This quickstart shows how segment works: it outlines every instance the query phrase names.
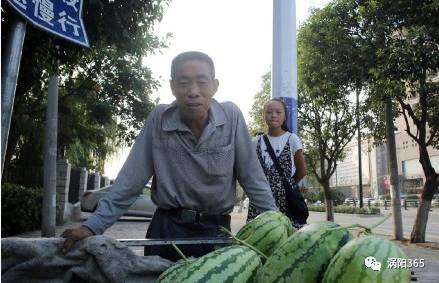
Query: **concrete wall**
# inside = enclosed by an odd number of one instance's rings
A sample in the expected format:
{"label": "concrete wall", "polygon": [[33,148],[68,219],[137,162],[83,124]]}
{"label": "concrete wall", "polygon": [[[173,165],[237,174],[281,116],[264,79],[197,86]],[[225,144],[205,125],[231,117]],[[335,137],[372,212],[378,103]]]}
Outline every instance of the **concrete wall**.
{"label": "concrete wall", "polygon": [[57,204],[62,207],[63,219],[67,220],[69,213],[67,210],[68,198],[69,187],[70,181],[70,176],[71,166],[67,159],[57,161],[56,173],[57,181],[56,179]]}

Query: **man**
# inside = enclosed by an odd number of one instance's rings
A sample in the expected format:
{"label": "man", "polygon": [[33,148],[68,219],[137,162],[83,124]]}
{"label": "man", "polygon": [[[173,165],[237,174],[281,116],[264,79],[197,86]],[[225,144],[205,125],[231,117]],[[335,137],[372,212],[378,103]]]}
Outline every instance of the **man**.
{"label": "man", "polygon": [[[142,191],[147,181],[153,176],[151,198],[158,208],[147,231],[147,238],[165,238],[210,237],[221,235],[220,225],[230,229],[230,216],[236,200],[236,179],[243,186],[250,199],[261,211],[270,210],[277,210],[269,185],[259,164],[242,114],[233,103],[218,103],[213,97],[217,90],[219,83],[215,76],[214,64],[210,57],[200,52],[185,52],[174,58],[172,63],[170,87],[176,99],[171,105],[159,105],[151,112],[111,190],[99,203],[97,210],[81,227],[65,230],[62,236],[66,238],[64,245],[65,250],[69,250],[76,241],[95,234],[101,234],[118,219]],[[145,255],[158,255],[175,261],[179,259],[178,255],[171,247],[145,247]],[[213,247],[199,246],[181,246],[184,255],[198,257],[211,251]]]}

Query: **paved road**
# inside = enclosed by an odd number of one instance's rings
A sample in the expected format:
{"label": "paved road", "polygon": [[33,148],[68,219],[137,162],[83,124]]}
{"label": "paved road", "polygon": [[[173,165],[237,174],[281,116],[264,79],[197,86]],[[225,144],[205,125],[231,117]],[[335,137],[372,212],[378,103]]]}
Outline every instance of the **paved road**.
{"label": "paved road", "polygon": [[[352,224],[356,223],[368,226],[375,224],[388,215],[391,210],[385,210],[381,208],[382,215],[378,216],[367,216],[347,214],[335,213],[334,219],[337,224],[344,225]],[[429,214],[426,233],[426,241],[436,242],[439,243],[439,208],[434,208]],[[417,208],[408,208],[408,210],[402,210],[403,232],[405,238],[409,238],[414,224],[417,211]],[[388,235],[393,235],[393,218],[391,217],[381,225],[374,229],[373,232],[377,234]],[[326,213],[322,212],[310,212],[309,223],[325,220],[326,218]]]}

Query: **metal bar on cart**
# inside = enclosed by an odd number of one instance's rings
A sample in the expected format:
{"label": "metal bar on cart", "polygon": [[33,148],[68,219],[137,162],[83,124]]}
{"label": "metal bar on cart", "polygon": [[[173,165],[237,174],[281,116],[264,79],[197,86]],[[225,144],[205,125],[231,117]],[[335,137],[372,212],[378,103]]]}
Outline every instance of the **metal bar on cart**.
{"label": "metal bar on cart", "polygon": [[118,241],[128,246],[140,246],[163,245],[172,245],[173,242],[177,245],[201,244],[227,245],[233,244],[233,238],[229,237],[205,237],[203,238],[180,238],[158,239],[118,239]]}

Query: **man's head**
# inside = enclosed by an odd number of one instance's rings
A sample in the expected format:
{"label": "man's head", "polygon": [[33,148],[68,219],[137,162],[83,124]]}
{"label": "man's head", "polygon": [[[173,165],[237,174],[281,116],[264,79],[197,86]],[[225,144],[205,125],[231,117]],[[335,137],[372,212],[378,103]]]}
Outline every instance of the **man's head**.
{"label": "man's head", "polygon": [[200,120],[204,121],[208,116],[208,110],[212,99],[218,88],[219,83],[215,76],[214,64],[211,58],[207,55],[200,52],[193,51],[180,54],[173,59],[171,69],[171,79],[170,83],[173,94],[176,98],[178,107],[182,114],[184,120]]}
{"label": "man's head", "polygon": [[172,81],[175,77],[176,70],[177,66],[184,62],[188,61],[192,61],[194,60],[204,62],[209,66],[211,78],[215,80],[215,69],[213,61],[207,54],[197,51],[187,51],[189,52],[185,52],[181,53],[175,57],[172,61],[171,68],[171,79]]}

